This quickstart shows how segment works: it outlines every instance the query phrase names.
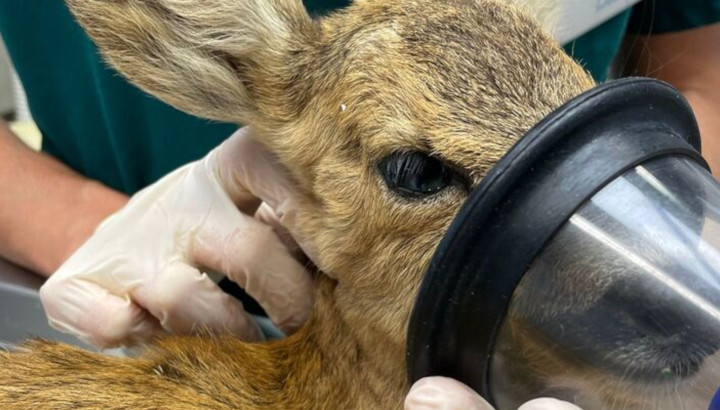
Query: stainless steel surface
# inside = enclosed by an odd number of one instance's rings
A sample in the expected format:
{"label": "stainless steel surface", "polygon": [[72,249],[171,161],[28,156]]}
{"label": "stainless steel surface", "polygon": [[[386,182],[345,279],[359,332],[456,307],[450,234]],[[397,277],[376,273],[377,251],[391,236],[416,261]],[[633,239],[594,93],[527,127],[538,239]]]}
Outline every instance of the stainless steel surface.
{"label": "stainless steel surface", "polygon": [[[74,337],[58,332],[50,327],[39,297],[38,291],[43,282],[42,278],[35,274],[0,259],[0,345],[10,347],[30,338],[40,338],[60,341],[79,346],[92,350],[96,350],[84,344]],[[104,353],[116,355],[121,354],[119,350],[109,350]]]}

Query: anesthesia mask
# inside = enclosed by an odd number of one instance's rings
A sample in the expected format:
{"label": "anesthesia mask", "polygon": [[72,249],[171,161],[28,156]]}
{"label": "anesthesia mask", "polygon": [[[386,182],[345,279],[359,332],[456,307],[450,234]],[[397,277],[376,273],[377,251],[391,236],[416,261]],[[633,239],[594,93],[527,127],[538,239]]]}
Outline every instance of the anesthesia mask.
{"label": "anesthesia mask", "polygon": [[553,397],[571,402],[586,410],[614,409],[707,410],[720,384],[720,184],[713,179],[700,153],[699,130],[689,105],[679,93],[662,82],[646,79],[625,79],[598,86],[567,103],[534,127],[500,160],[469,197],[439,245],[418,294],[408,331],[408,372],[412,381],[431,375],[449,376],[466,383],[500,410],[516,410],[523,402],[540,397]]}

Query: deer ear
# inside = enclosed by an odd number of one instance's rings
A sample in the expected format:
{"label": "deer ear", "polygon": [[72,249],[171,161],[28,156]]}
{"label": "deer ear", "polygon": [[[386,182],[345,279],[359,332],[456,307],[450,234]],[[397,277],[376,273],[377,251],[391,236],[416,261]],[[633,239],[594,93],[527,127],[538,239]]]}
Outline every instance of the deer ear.
{"label": "deer ear", "polygon": [[291,51],[305,48],[315,30],[315,24],[309,17],[301,0],[66,0],[75,17],[96,43],[109,63],[138,87],[180,110],[205,118],[228,122],[252,124],[257,118],[259,106],[266,100],[283,98],[279,94],[284,88],[278,81],[297,77],[287,72],[290,68],[286,62]]}

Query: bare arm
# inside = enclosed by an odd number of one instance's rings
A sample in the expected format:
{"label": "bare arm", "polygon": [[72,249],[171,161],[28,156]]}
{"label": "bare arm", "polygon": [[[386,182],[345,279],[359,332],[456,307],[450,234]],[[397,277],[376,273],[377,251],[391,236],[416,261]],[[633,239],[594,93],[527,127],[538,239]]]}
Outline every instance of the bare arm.
{"label": "bare arm", "polygon": [[46,276],[54,272],[69,255],[87,239],[101,221],[124,205],[127,199],[124,195],[83,177],[52,157],[29,149],[10,131],[5,123],[0,120],[0,256]]}
{"label": "bare arm", "polygon": [[628,41],[629,58],[625,74],[636,74],[654,77],[669,82],[679,89],[686,96],[695,112],[699,122],[702,137],[703,153],[716,177],[720,177],[720,23],[700,28],[674,33],[648,36],[644,35],[631,36]]}

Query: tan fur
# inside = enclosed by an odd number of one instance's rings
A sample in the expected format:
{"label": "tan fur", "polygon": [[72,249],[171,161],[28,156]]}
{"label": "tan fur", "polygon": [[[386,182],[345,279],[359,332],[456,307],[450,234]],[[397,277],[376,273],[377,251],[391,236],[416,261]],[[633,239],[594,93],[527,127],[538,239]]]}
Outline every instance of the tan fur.
{"label": "tan fur", "polygon": [[431,254],[468,192],[455,187],[423,200],[403,199],[387,189],[378,171],[378,162],[393,151],[414,150],[435,154],[462,172],[474,185],[524,132],[553,109],[594,84],[530,18],[501,2],[490,0],[411,0],[405,1],[357,0],[350,8],[319,20],[310,19],[299,0],[69,0],[70,7],[112,65],[141,88],[180,109],[203,117],[254,125],[262,140],[291,172],[303,194],[298,215],[315,250],[318,268],[316,303],[310,320],[300,332],[282,341],[254,346],[228,337],[173,337],[159,342],[147,359],[125,360],[103,357],[55,344],[31,344],[24,353],[0,355],[0,408],[135,408],[349,409],[400,408],[408,388],[404,371],[406,328],[415,294]]}

